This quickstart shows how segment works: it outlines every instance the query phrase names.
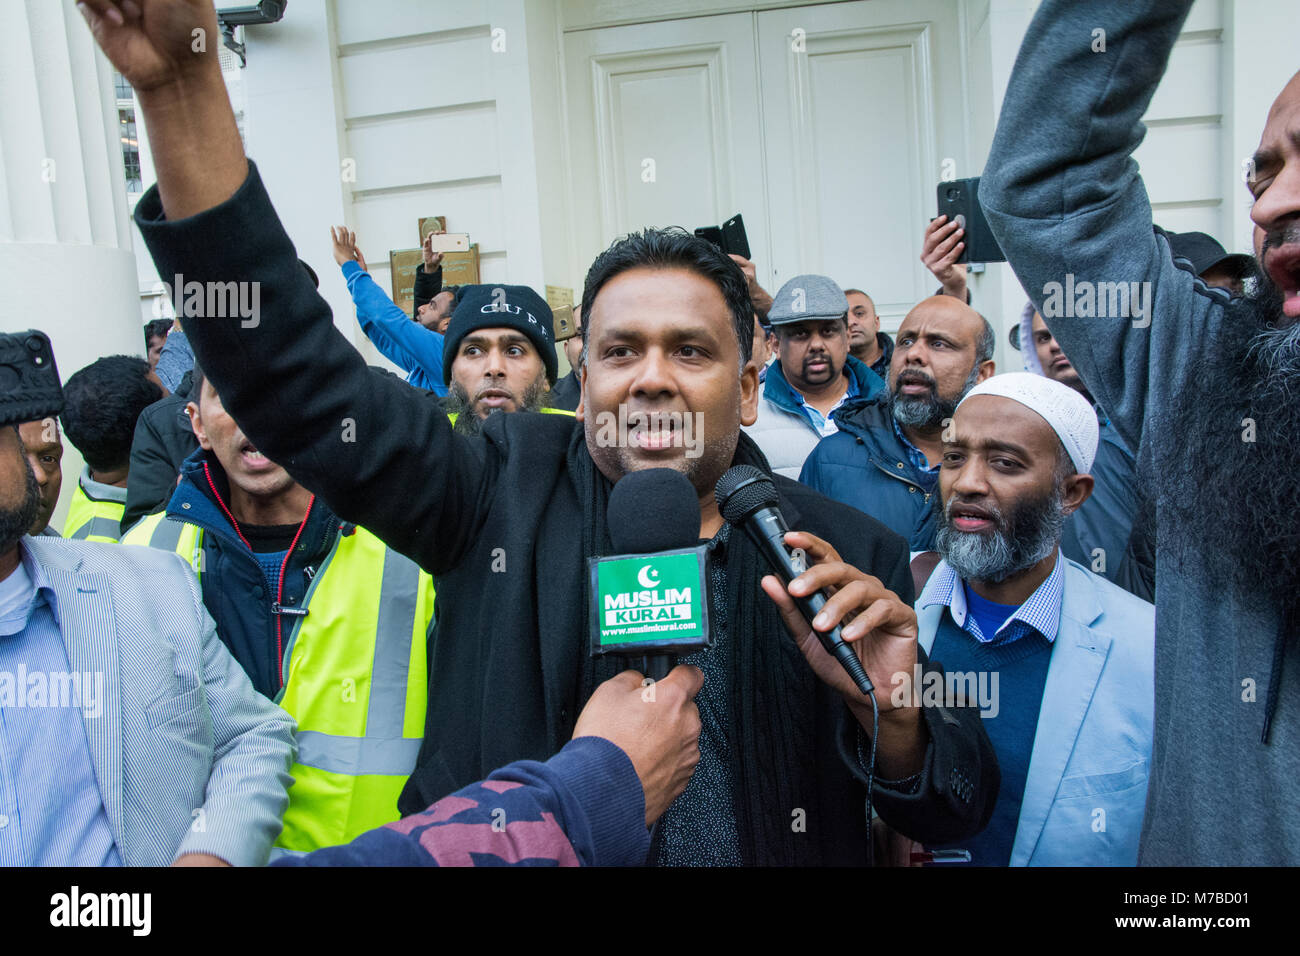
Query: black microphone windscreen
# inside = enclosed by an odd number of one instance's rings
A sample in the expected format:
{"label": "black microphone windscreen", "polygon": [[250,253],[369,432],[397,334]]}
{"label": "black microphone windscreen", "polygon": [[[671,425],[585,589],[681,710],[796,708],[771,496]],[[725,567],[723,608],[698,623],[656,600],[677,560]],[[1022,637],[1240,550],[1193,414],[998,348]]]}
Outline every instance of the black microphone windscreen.
{"label": "black microphone windscreen", "polygon": [[623,476],[614,486],[610,495],[607,514],[610,537],[616,554],[652,553],[692,547],[699,542],[700,512],[698,495],[688,479],[681,472],[667,468],[655,468],[631,472]]}
{"label": "black microphone windscreen", "polygon": [[775,485],[763,471],[753,465],[736,465],[728,470],[718,481],[715,487],[715,498],[722,517],[730,524],[739,524],[745,517],[761,507],[776,507],[780,503]]}

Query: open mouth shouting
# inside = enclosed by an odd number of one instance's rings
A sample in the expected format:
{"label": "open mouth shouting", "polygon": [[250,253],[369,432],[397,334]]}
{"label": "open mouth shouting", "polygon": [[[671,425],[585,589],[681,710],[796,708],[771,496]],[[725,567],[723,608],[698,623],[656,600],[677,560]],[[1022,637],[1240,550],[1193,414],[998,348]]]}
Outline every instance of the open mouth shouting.
{"label": "open mouth shouting", "polygon": [[951,526],[956,530],[969,533],[982,533],[986,531],[993,531],[997,529],[997,514],[995,510],[987,509],[972,504],[957,502],[952,502],[948,507],[948,515]]}
{"label": "open mouth shouting", "polygon": [[655,412],[633,412],[628,417],[629,426],[627,440],[629,446],[645,451],[654,452],[683,447],[683,438],[684,412],[658,411]]}
{"label": "open mouth shouting", "polygon": [[250,472],[268,471],[275,468],[274,464],[254,447],[251,442],[245,440],[240,446],[239,450],[240,456],[240,462],[244,469]]}
{"label": "open mouth shouting", "polygon": [[488,387],[480,390],[475,397],[475,404],[486,410],[491,409],[504,409],[509,410],[514,407],[516,400],[514,394],[510,390],[498,387]]}
{"label": "open mouth shouting", "polygon": [[1272,282],[1281,292],[1283,303],[1282,307],[1285,315],[1292,319],[1300,319],[1300,242],[1290,241],[1284,245],[1271,247],[1266,250],[1263,263],[1264,269]]}
{"label": "open mouth shouting", "polygon": [[896,393],[910,396],[929,395],[933,393],[935,388],[935,382],[923,373],[915,370],[911,371],[904,371],[899,374],[896,383]]}

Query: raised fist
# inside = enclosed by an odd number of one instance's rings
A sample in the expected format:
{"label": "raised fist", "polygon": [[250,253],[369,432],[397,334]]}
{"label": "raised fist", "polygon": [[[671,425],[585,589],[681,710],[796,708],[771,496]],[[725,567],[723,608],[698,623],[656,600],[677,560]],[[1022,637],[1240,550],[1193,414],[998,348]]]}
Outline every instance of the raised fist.
{"label": "raised fist", "polygon": [[107,57],[137,92],[143,93],[210,72],[220,77],[218,52],[221,41],[213,0],[82,0],[76,5],[89,24],[94,38]]}

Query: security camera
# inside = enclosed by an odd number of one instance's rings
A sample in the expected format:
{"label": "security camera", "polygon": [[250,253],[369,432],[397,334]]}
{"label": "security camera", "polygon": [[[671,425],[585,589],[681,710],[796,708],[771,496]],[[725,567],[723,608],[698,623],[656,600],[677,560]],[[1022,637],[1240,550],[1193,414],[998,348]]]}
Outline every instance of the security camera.
{"label": "security camera", "polygon": [[222,27],[231,27],[275,23],[283,18],[288,0],[262,0],[255,4],[216,10],[218,20]]}
{"label": "security camera", "polygon": [[275,23],[283,18],[288,0],[259,0],[257,4],[216,10],[224,45],[238,56],[242,67],[246,65],[246,46],[235,39],[234,31],[235,27]]}

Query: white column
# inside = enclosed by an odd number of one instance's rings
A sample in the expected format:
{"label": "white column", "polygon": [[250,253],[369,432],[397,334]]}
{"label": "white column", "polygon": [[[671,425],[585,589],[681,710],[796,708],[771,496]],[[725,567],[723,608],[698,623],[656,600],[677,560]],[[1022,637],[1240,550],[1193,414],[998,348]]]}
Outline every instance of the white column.
{"label": "white column", "polygon": [[0,32],[0,242],[0,272],[6,284],[0,300],[0,332],[39,328],[51,338],[58,367],[64,379],[104,354],[143,354],[135,260],[133,255],[111,67],[96,48],[86,24],[70,0],[25,0],[7,5],[5,29]]}
{"label": "white column", "polygon": [[[0,270],[5,284],[0,300],[0,333],[39,328],[49,336],[62,380],[105,354],[144,354],[137,282],[111,67],[95,46],[90,31],[71,0],[22,0],[5,4],[5,24],[0,36]],[[83,464],[79,453],[65,440],[62,493],[51,523],[59,531]]]}

